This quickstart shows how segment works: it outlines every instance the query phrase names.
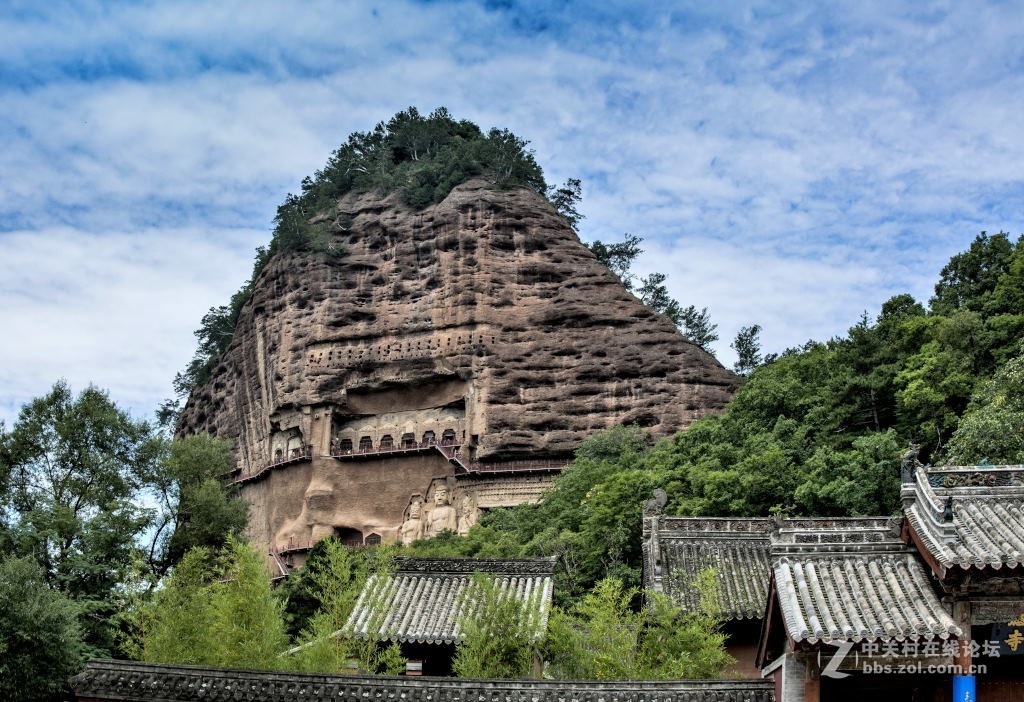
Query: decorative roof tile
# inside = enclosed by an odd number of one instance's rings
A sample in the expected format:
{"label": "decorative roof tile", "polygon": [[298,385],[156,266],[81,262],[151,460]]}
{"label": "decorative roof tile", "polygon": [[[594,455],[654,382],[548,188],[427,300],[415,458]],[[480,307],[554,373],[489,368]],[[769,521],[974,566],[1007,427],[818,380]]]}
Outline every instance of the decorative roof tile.
{"label": "decorative roof tile", "polygon": [[774,684],[771,680],[631,681],[498,680],[416,677],[352,676],[212,668],[193,666],[163,665],[111,660],[91,660],[84,671],[70,681],[78,699],[144,702],[290,702],[296,700],[334,700],[338,702],[365,702],[377,700],[402,700],[406,702],[427,702],[469,700],[487,700],[491,702],[594,702],[614,700],[633,700],[637,702],[774,702]]}
{"label": "decorative roof tile", "polygon": [[915,469],[912,481],[903,485],[904,512],[910,526],[932,558],[945,568],[984,569],[1015,568],[1024,564],[1024,465],[1005,466],[923,467]]}
{"label": "decorative roof tile", "polygon": [[812,643],[822,642],[887,640],[910,641],[945,639],[962,633],[940,601],[927,574],[913,551],[900,541],[897,536],[898,518],[864,518],[860,519],[793,519],[780,522],[772,543],[774,587],[787,633],[794,641]]}
{"label": "decorative roof tile", "polygon": [[482,573],[497,583],[503,596],[517,599],[527,603],[528,625],[536,637],[540,637],[546,629],[552,594],[555,557],[534,559],[459,559],[437,558],[395,558],[395,573],[384,576],[371,576],[360,595],[343,631],[355,636],[366,637],[370,635],[391,641],[448,644],[457,642],[460,637],[459,618],[471,601],[467,595],[474,573]]}
{"label": "decorative roof tile", "polygon": [[770,576],[769,543],[770,519],[695,518],[678,518],[655,516],[644,519],[644,575],[646,587],[669,596],[687,610],[694,610],[699,604],[699,596],[692,584],[704,569],[713,568],[718,582],[716,593],[723,616],[729,619],[759,618],[763,616]]}

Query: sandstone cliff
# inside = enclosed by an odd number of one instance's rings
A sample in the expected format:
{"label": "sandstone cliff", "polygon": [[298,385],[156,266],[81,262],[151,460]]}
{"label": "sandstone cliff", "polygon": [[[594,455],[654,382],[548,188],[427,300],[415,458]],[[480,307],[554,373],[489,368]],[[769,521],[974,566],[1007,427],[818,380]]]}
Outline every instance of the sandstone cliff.
{"label": "sandstone cliff", "polygon": [[[299,543],[332,529],[393,539],[415,503],[430,506],[438,479],[447,481],[448,497],[472,499],[476,508],[537,497],[538,482],[491,502],[465,485],[512,477],[516,459],[565,458],[593,431],[620,423],[637,423],[661,437],[684,427],[701,416],[725,407],[737,378],[706,353],[680,336],[670,321],[643,306],[600,264],[541,195],[527,189],[495,190],[478,180],[458,186],[442,203],[414,213],[391,197],[346,195],[330,221],[334,235],[350,249],[344,257],[294,253],[276,257],[262,272],[240,317],[231,345],[214,370],[211,381],[192,393],[182,417],[183,433],[205,431],[234,440],[241,476],[252,476],[270,463],[299,459],[264,479],[246,482],[245,492],[254,505],[251,537],[273,546],[284,539]],[[376,452],[382,446],[424,447],[427,441],[462,446],[459,457],[416,450],[384,461]]]}

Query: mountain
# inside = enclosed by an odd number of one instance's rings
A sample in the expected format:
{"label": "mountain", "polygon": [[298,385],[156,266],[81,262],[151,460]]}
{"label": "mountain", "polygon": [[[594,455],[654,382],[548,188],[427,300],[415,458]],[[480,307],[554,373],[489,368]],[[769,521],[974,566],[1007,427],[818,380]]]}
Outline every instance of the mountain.
{"label": "mountain", "polygon": [[440,202],[417,211],[395,195],[347,192],[328,213],[312,219],[348,250],[340,256],[291,250],[273,256],[254,281],[251,297],[241,310],[229,348],[221,355],[209,381],[193,390],[181,417],[180,433],[208,432],[234,441],[238,463],[235,479],[252,505],[249,538],[285,559],[330,532],[356,544],[435,534],[444,527],[464,531],[484,509],[536,500],[573,451],[591,432],[617,424],[640,424],[656,436],[670,435],[703,415],[722,410],[739,383],[737,377],[681,335],[669,320],[642,305],[591,253],[542,194],[524,187],[498,189],[479,176],[456,187]]}

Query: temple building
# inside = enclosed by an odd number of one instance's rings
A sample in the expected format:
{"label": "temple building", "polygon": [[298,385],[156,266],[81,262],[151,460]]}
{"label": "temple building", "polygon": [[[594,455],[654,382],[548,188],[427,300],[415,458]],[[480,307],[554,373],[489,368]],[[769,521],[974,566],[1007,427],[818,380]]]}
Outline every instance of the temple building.
{"label": "temple building", "polygon": [[[393,571],[369,579],[342,633],[400,646],[410,663],[405,676],[393,678],[242,671],[95,660],[72,683],[79,702],[233,700],[260,702],[300,698],[438,700],[486,699],[507,702],[555,700],[678,700],[730,702],[859,702],[866,697],[905,702],[1006,702],[1024,698],[1024,466],[923,466],[914,460],[904,460],[901,514],[887,517],[817,518],[678,518],[661,515],[667,497],[661,490],[645,505],[643,519],[644,584],[647,591],[664,593],[687,611],[699,606],[702,595],[694,583],[709,567],[714,572],[716,606],[726,621],[727,648],[738,661],[722,681],[601,682],[462,680],[449,677],[462,619],[473,605],[474,577],[484,577],[499,587],[501,596],[521,600],[537,640],[544,634],[551,605],[555,559],[396,558]],[[460,514],[443,510],[449,498],[432,492],[433,509],[408,513],[416,534],[459,525]],[[543,667],[538,659],[533,673],[539,678]]]}
{"label": "temple building", "polygon": [[699,606],[700,593],[692,586],[703,570],[714,569],[718,610],[725,621],[724,630],[728,637],[726,649],[736,662],[725,675],[760,676],[760,670],[754,662],[767,594],[770,569],[770,542],[771,520],[766,518],[681,518],[650,514],[645,516],[643,525],[644,585],[646,591],[664,593],[689,612]]}
{"label": "temple building", "polygon": [[[782,520],[772,534],[772,568],[764,627],[756,661],[765,675],[775,680],[777,699],[806,701],[859,699],[872,692],[890,700],[938,700],[950,689],[949,677],[939,674],[900,674],[899,665],[948,665],[953,662],[949,644],[955,646],[965,631],[954,621],[916,551],[900,539],[901,517],[889,518],[821,519]],[[875,673],[876,662],[884,667]]]}
{"label": "temple building", "polygon": [[[886,700],[991,700],[995,702],[1024,699],[1024,466],[923,466],[912,460],[904,462],[901,514],[893,517],[768,519],[668,518],[654,510],[644,516],[644,579],[646,588],[668,594],[685,608],[696,606],[695,579],[704,568],[713,567],[719,585],[717,601],[726,619],[728,646],[740,670],[755,670],[774,682],[777,701],[861,700],[870,694]],[[737,621],[760,621],[759,634],[736,628]],[[749,657],[752,641],[756,643],[756,655]]]}
{"label": "temple building", "polygon": [[[344,630],[347,635],[386,643],[400,643],[404,657],[408,660],[407,674],[451,676],[455,648],[460,640],[460,618],[473,615],[472,598],[473,577],[478,574],[498,586],[501,598],[516,599],[523,603],[528,619],[525,624],[535,641],[544,637],[552,599],[555,558],[490,559],[468,558],[425,558],[399,557],[394,560],[394,571],[384,575],[372,575],[363,589]],[[541,660],[534,662],[539,676]]]}

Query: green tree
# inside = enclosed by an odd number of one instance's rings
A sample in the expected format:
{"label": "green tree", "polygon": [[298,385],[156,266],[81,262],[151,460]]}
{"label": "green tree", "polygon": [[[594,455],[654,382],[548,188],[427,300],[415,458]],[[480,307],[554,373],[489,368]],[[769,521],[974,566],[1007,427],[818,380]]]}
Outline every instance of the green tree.
{"label": "green tree", "polygon": [[983,231],[972,243],[968,250],[953,256],[943,269],[931,303],[931,311],[938,315],[968,319],[973,322],[969,346],[965,350],[975,374],[990,375],[1015,352],[1017,342],[1024,333],[1024,306],[1020,303],[1024,297],[1024,237],[1020,237],[1014,243],[1004,231],[990,237]]}
{"label": "green tree", "polygon": [[762,329],[757,323],[753,325],[742,327],[737,334],[735,339],[730,345],[736,352],[738,356],[734,369],[738,374],[745,375],[761,364],[762,360],[760,342],[758,337]]}
{"label": "green tree", "polygon": [[698,311],[695,306],[691,305],[680,311],[680,328],[685,336],[708,353],[713,353],[711,345],[720,338],[717,333],[717,325],[711,322],[710,315],[706,307]]}
{"label": "green tree", "polygon": [[716,573],[711,569],[705,569],[691,586],[699,591],[699,605],[695,611],[685,612],[669,598],[661,593],[649,592],[645,595],[647,600],[644,610],[644,623],[638,655],[638,674],[645,679],[711,679],[721,677],[723,670],[735,661],[725,650],[726,636],[722,630],[722,617],[718,606]]}
{"label": "green tree", "polygon": [[582,198],[582,188],[580,178],[568,178],[564,184],[557,188],[552,187],[548,189],[547,195],[548,199],[558,212],[567,222],[573,230],[577,232],[577,225],[585,217],[577,210]]}
{"label": "green tree", "polygon": [[610,270],[627,290],[633,290],[633,282],[636,276],[631,271],[631,267],[637,256],[644,251],[639,247],[642,242],[642,237],[626,233],[622,242],[607,244],[597,240],[587,245],[590,250],[602,264]]}
{"label": "green tree", "polygon": [[899,506],[899,450],[905,445],[891,429],[883,433],[872,433],[856,438],[848,451],[819,446],[805,463],[806,476],[795,490],[795,502],[802,513],[823,516],[861,516],[896,513]]}
{"label": "green tree", "polygon": [[0,698],[9,702],[37,702],[62,699],[67,680],[78,671],[85,659],[86,650],[82,640],[83,633],[78,622],[78,607],[62,593],[49,587],[44,572],[33,559],[8,557],[0,561],[0,690]]}
{"label": "green tree", "polygon": [[206,664],[213,660],[212,651],[221,644],[213,638],[213,622],[212,585],[220,575],[214,554],[207,548],[197,547],[186,553],[150,600],[143,605],[133,618],[134,630],[133,645],[128,647],[128,653],[144,661],[187,664]]}
{"label": "green tree", "polygon": [[665,284],[666,276],[661,273],[653,273],[645,277],[641,278],[638,293],[642,302],[653,310],[665,315],[677,326],[682,326],[684,319],[683,311],[677,300],[671,297]]}
{"label": "green tree", "polygon": [[226,550],[229,561],[224,573],[224,580],[212,584],[211,607],[212,611],[211,634],[217,644],[211,652],[210,664],[218,666],[269,669],[281,667],[280,655],[286,648],[288,643],[280,602],[273,594],[263,558],[250,546],[232,537],[228,539]]}
{"label": "green tree", "polygon": [[954,255],[942,269],[940,281],[935,285],[935,295],[929,304],[933,312],[946,315],[965,309],[980,312],[990,311],[994,294],[1001,278],[1010,270],[1015,246],[1004,231],[990,237],[984,230],[974,240],[967,251]]}
{"label": "green tree", "polygon": [[111,594],[131,569],[136,551],[136,540],[150,524],[151,512],[140,505],[149,477],[160,457],[161,445],[147,423],[135,420],[121,410],[101,391],[91,386],[75,397],[66,383],[60,380],[45,397],[37,398],[23,408],[11,431],[0,434],[0,475],[9,475],[8,491],[0,497],[9,522],[0,533],[0,547],[6,553],[31,556],[42,566],[48,583],[79,603],[85,636],[93,654],[108,654],[115,649],[109,620],[112,612]]}
{"label": "green tree", "polygon": [[557,679],[582,680],[601,680],[632,679],[637,677],[637,657],[642,615],[631,610],[631,604],[638,594],[636,588],[625,588],[620,580],[609,578],[599,582],[568,612],[555,607],[551,614],[545,648],[545,657],[549,664],[551,675]]}
{"label": "green tree", "polygon": [[[299,639],[300,644],[290,652],[289,667],[311,672],[343,672],[353,662],[360,671],[371,674],[382,673],[396,675],[404,669],[405,662],[397,643],[385,646],[379,635],[379,619],[383,614],[382,602],[371,601],[382,596],[384,591],[366,586],[372,577],[377,584],[385,583],[390,572],[392,549],[386,547],[353,551],[332,537],[318,543],[319,552],[312,571],[307,574],[306,568],[299,574],[306,577],[305,591],[313,594],[319,605],[315,613],[308,619]],[[360,596],[364,591],[370,599],[371,621],[367,623],[368,636],[359,640],[343,630]]]}
{"label": "green tree", "polygon": [[694,612],[684,612],[671,600],[657,593],[648,593],[648,602],[640,612],[631,607],[639,595],[638,588],[627,588],[616,578],[603,579],[568,612],[557,608],[552,612],[545,651],[553,677],[565,679],[674,679],[719,677],[726,666],[734,661],[725,651],[720,614],[717,610],[714,571],[706,570],[693,585],[700,591],[700,605]]}
{"label": "green tree", "polygon": [[453,667],[455,674],[461,677],[515,679],[529,677],[534,659],[535,641],[539,633],[530,614],[530,603],[511,596],[493,579],[476,573],[466,591],[458,621],[462,638],[457,644]]}
{"label": "green tree", "polygon": [[282,655],[288,644],[279,599],[273,595],[263,559],[248,545],[232,537],[228,541],[219,561],[211,559],[209,549],[197,548],[189,552],[171,574],[164,587],[138,617],[141,656],[147,661],[265,669],[283,668]]}
{"label": "green tree", "polygon": [[153,477],[154,488],[160,499],[161,509],[156,526],[157,534],[149,557],[159,573],[179,560],[191,548],[202,546],[217,550],[223,546],[228,536],[241,534],[248,520],[248,504],[224,481],[234,464],[230,441],[202,433],[170,441],[165,458],[158,466]]}
{"label": "green tree", "polygon": [[1005,364],[973,397],[967,411],[960,420],[949,446],[949,453],[954,461],[961,464],[973,465],[985,460],[991,463],[1024,464],[1024,348],[1022,352]]}

